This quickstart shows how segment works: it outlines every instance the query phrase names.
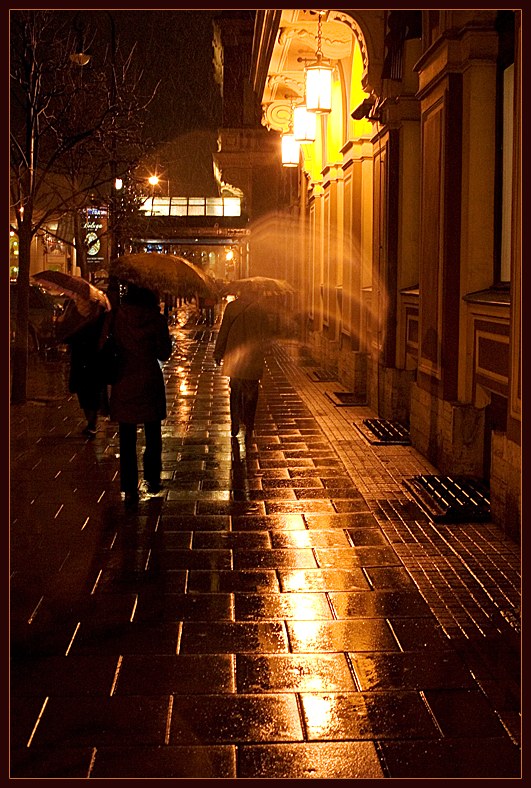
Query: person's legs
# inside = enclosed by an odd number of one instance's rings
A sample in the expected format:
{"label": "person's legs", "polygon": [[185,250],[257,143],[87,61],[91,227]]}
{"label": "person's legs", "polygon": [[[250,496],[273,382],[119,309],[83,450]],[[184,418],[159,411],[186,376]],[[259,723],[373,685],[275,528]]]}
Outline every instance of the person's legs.
{"label": "person's legs", "polygon": [[230,380],[230,405],[231,427],[231,434],[234,438],[238,434],[242,417],[242,382],[240,379],[232,378]]}
{"label": "person's legs", "polygon": [[259,380],[244,380],[242,388],[242,419],[246,429],[246,433],[249,434],[254,430],[255,417],[258,399],[259,387]]}
{"label": "person's legs", "polygon": [[86,425],[82,432],[85,435],[92,438],[96,436],[96,432],[98,415],[101,405],[101,388],[91,380],[84,383],[83,387],[78,392],[78,401],[86,419]]}
{"label": "person's legs", "polygon": [[109,393],[107,385],[103,385],[100,391],[99,404],[99,414],[104,417],[109,416],[110,414]]}
{"label": "person's legs", "polygon": [[147,483],[149,492],[158,492],[161,487],[161,480],[162,462],[161,458],[162,450],[162,444],[161,421],[157,421],[144,424],[145,444],[145,450],[143,456],[143,464],[144,478]]}
{"label": "person's legs", "polygon": [[138,497],[138,468],[136,447],[137,441],[137,424],[119,423],[120,466],[120,488],[127,496]]}
{"label": "person's legs", "polygon": [[91,438],[96,436],[96,430],[98,411],[97,409],[89,408],[83,408],[84,414],[87,422],[85,427],[82,431],[84,435],[86,435]]}

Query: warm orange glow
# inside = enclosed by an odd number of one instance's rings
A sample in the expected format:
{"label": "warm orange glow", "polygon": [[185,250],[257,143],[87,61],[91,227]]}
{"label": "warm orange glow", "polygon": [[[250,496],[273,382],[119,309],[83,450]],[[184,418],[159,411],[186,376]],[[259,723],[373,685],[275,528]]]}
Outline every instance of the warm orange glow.
{"label": "warm orange glow", "polygon": [[300,143],[310,143],[315,141],[316,137],[316,114],[308,112],[306,105],[302,105],[294,108],[293,116],[294,122],[294,138]]}
{"label": "warm orange glow", "polygon": [[283,134],[281,142],[282,146],[282,165],[285,167],[297,167],[299,163],[300,153],[300,145],[292,132],[288,134]]}
{"label": "warm orange glow", "polygon": [[326,148],[327,164],[331,165],[341,161],[342,157],[341,149],[345,142],[344,131],[342,95],[342,88],[339,78],[332,83],[332,113],[327,117],[326,128]]}
{"label": "warm orange glow", "polygon": [[79,53],[74,53],[70,55],[70,59],[74,64],[82,67],[88,64],[90,60],[90,56],[85,53],[81,52]]}
{"label": "warm orange glow", "polygon": [[332,107],[332,67],[323,64],[319,60],[317,63],[306,68],[306,105],[308,112],[323,114],[330,112]]}
{"label": "warm orange glow", "polygon": [[319,695],[306,695],[304,699],[304,709],[310,725],[319,731],[324,732],[328,730],[333,719],[332,704],[332,698],[328,695]]}
{"label": "warm orange glow", "polygon": [[359,120],[352,118],[351,114],[352,108],[356,108],[365,100],[369,98],[369,94],[362,88],[362,78],[364,71],[363,59],[359,43],[355,40],[353,44],[352,67],[351,72],[349,105],[351,109],[349,112],[349,131],[348,136],[351,138],[357,138],[371,135],[373,131],[372,123],[365,117]]}

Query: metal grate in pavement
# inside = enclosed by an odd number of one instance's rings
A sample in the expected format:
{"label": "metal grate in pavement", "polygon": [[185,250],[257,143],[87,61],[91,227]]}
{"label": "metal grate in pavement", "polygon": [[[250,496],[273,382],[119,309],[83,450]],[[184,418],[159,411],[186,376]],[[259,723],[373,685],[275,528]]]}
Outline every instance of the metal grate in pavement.
{"label": "metal grate in pavement", "polygon": [[310,372],[308,372],[308,377],[314,382],[332,382],[338,379],[324,370],[313,370]]}
{"label": "metal grate in pavement", "polygon": [[334,405],[339,407],[344,406],[359,406],[366,405],[366,400],[361,401],[359,397],[353,392],[327,392],[324,394],[331,400]]}
{"label": "metal grate in pavement", "polygon": [[372,444],[378,444],[391,445],[395,444],[402,445],[408,445],[411,443],[408,429],[398,422],[384,419],[364,419],[361,425],[355,422],[354,424],[366,439]]}
{"label": "metal grate in pavement", "polygon": [[450,476],[418,475],[404,480],[404,485],[410,491],[427,514],[434,522],[455,523],[484,521],[490,519],[490,504],[489,491],[479,480],[464,476]]}

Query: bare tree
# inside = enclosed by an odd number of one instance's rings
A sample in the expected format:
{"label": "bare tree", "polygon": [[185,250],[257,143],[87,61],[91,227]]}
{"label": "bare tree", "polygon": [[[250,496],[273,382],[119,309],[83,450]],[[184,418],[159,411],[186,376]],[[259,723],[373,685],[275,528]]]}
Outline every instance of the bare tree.
{"label": "bare tree", "polygon": [[41,10],[11,11],[11,118],[11,176],[10,180],[12,228],[19,237],[19,265],[16,327],[12,361],[12,378],[11,401],[15,404],[25,403],[27,382],[30,251],[33,238],[48,223],[70,215],[75,231],[76,257],[83,276],[87,276],[86,251],[81,225],[82,211],[94,201],[113,206],[115,177],[130,172],[149,148],[141,137],[146,110],[153,96],[141,96],[142,71],[135,66],[134,49],[124,57],[116,37],[112,16],[107,12],[110,25],[106,41],[83,27],[78,13]]}

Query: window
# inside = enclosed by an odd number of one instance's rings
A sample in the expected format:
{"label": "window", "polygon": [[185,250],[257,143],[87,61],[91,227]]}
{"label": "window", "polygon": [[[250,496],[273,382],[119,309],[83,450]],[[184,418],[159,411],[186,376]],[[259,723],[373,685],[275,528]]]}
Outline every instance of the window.
{"label": "window", "polygon": [[228,216],[240,216],[241,212],[241,202],[239,197],[231,198],[224,197],[223,200],[224,209],[223,207],[223,215]]}
{"label": "window", "polygon": [[223,216],[223,198],[206,198],[206,216]]}
{"label": "window", "polygon": [[213,198],[197,197],[193,198],[181,197],[149,197],[144,199],[142,209],[148,215],[155,216],[211,216],[215,217],[222,216],[241,216],[241,199],[237,197],[219,197]]}
{"label": "window", "polygon": [[179,197],[171,197],[171,204],[170,215],[175,216],[187,216],[187,198]]}
{"label": "window", "polygon": [[494,284],[506,284],[510,282],[512,234],[512,201],[514,149],[514,73],[514,12],[504,11],[499,13],[497,23],[499,38],[499,47],[497,85],[497,126],[496,130],[497,146],[496,170],[495,237],[495,261]]}
{"label": "window", "polygon": [[188,205],[188,215],[191,216],[205,215],[205,198],[189,198]]}

